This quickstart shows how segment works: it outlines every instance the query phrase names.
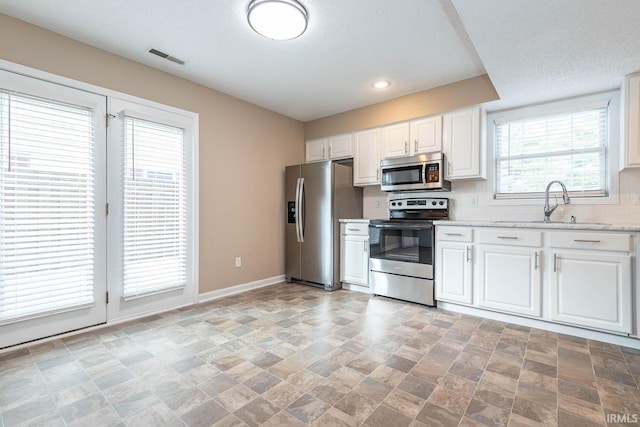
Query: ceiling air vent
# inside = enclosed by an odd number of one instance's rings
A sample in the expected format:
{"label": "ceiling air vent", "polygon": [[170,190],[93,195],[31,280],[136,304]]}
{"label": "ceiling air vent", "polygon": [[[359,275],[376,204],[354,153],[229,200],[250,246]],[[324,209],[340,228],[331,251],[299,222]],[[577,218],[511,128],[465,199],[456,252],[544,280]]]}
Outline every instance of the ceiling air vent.
{"label": "ceiling air vent", "polygon": [[152,48],[152,49],[149,50],[149,53],[156,55],[160,57],[181,65],[185,65],[185,61],[179,59],[169,55],[161,51]]}

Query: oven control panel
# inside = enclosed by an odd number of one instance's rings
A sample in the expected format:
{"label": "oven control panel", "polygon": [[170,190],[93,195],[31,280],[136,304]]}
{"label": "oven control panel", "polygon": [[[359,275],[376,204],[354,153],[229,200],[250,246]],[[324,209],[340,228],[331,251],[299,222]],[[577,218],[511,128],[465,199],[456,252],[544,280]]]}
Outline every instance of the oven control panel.
{"label": "oven control panel", "polygon": [[388,203],[390,211],[397,210],[418,210],[422,209],[427,210],[441,209],[444,210],[448,209],[448,198],[402,198],[394,199],[390,198]]}

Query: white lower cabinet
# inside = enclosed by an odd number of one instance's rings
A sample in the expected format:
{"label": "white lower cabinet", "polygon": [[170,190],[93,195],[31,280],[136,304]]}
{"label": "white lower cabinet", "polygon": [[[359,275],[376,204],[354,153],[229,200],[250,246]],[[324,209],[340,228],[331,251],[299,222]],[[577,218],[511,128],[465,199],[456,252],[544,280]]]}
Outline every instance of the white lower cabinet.
{"label": "white lower cabinet", "polygon": [[615,234],[559,233],[551,236],[551,274],[550,279],[551,319],[555,321],[583,327],[623,333],[632,333],[632,285],[630,248],[632,239],[630,234]]}
{"label": "white lower cabinet", "polygon": [[479,266],[478,279],[478,306],[506,312],[536,317],[541,317],[541,272],[539,266],[542,242],[542,233],[538,231],[510,229],[492,229],[486,228],[478,231],[479,251],[478,262]]}
{"label": "white lower cabinet", "polygon": [[353,284],[368,287],[369,263],[369,253],[368,224],[364,223],[351,223],[347,222],[341,224],[341,250],[340,259],[341,263],[340,270],[340,278],[341,282]]}
{"label": "white lower cabinet", "polygon": [[623,334],[633,334],[633,290],[634,282],[632,263],[636,258],[634,234],[624,232],[483,227],[443,226],[437,225],[436,244],[436,300],[455,303],[595,330]]}
{"label": "white lower cabinet", "polygon": [[541,317],[541,275],[538,265],[539,251],[531,248],[490,246],[480,246],[479,250],[478,299],[479,306],[500,311],[536,317]]}
{"label": "white lower cabinet", "polygon": [[436,300],[468,304],[472,304],[472,263],[472,230],[468,228],[446,227],[437,227],[436,263],[435,278],[436,283],[435,292]]}

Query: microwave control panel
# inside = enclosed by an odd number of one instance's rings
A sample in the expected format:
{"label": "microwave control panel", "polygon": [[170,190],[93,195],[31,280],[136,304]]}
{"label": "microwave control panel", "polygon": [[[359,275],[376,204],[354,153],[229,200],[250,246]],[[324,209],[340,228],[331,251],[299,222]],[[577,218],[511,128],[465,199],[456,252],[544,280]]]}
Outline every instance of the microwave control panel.
{"label": "microwave control panel", "polygon": [[436,183],[440,182],[440,171],[439,164],[437,163],[429,163],[427,164],[426,165],[426,182],[429,183]]}

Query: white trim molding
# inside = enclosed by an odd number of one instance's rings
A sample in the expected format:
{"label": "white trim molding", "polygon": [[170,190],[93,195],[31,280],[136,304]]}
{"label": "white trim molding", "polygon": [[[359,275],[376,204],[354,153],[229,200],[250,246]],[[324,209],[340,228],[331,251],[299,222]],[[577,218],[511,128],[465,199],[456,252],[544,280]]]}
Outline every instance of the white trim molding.
{"label": "white trim molding", "polygon": [[285,281],[285,275],[281,275],[252,282],[241,284],[202,294],[199,294],[198,299],[198,303],[202,303],[211,301],[222,298],[224,297],[241,293],[251,290],[260,288],[283,282]]}

